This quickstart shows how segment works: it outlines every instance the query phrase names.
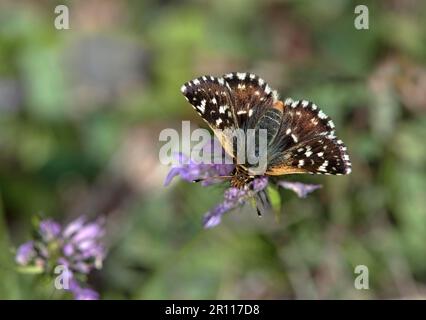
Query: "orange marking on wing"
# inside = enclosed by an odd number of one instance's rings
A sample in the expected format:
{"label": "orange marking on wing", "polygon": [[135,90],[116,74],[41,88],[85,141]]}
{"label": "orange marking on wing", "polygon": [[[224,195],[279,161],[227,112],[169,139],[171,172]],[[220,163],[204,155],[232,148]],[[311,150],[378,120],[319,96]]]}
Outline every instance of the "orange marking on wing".
{"label": "orange marking on wing", "polygon": [[267,175],[276,176],[281,175],[294,174],[309,173],[309,171],[305,169],[301,168],[287,166],[284,166],[280,167],[272,168],[266,172]]}
{"label": "orange marking on wing", "polygon": [[283,102],[279,100],[275,102],[274,101],[273,108],[280,110],[282,113],[283,111],[285,106]]}

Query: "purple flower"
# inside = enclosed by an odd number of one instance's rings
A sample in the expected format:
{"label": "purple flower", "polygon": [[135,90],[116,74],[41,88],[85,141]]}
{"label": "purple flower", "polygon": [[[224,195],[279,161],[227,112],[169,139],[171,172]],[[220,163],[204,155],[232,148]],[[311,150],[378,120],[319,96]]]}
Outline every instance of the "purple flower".
{"label": "purple flower", "polygon": [[184,180],[191,182],[198,180],[202,180],[202,185],[205,186],[218,182],[223,181],[217,177],[225,176],[230,174],[234,168],[234,164],[209,164],[197,163],[187,157],[181,153],[175,155],[177,164],[172,166],[170,171],[165,180],[164,184],[165,186],[169,185],[173,178],[179,175]]}
{"label": "purple flower", "polygon": [[268,184],[268,178],[265,176],[261,176],[253,180],[247,187],[243,189],[239,189],[234,187],[227,189],[224,193],[224,201],[218,205],[210,211],[205,214],[203,221],[203,226],[206,228],[211,228],[217,225],[221,222],[221,218],[223,214],[245,203],[249,198],[254,197],[258,193],[266,188]]}
{"label": "purple flower", "polygon": [[[244,204],[251,198],[255,198],[257,210],[259,214],[266,208],[270,207],[269,198],[266,189],[269,182],[267,176],[258,176],[242,189],[233,187],[226,189],[224,193],[224,200],[204,215],[203,224],[204,228],[211,228],[219,224],[221,221],[223,214]],[[207,186],[211,184],[226,181],[220,177],[228,177],[236,167],[232,164],[214,164],[198,163],[190,159],[182,153],[177,153],[176,158],[177,165],[173,165],[164,183],[167,186],[175,176],[179,176],[184,180],[191,182],[201,180],[203,186]],[[305,184],[298,182],[279,181],[273,184],[294,191],[300,197],[305,197],[311,192],[321,187],[320,185]],[[216,154],[224,155],[225,153],[219,144],[213,141],[202,148],[209,149]]]}
{"label": "purple flower", "polygon": [[[38,232],[41,236],[31,241],[25,243],[18,248],[15,260],[20,266],[36,265],[43,268],[45,274],[53,274],[55,266],[62,265],[67,267],[73,279],[75,289],[77,282],[74,278],[79,275],[86,275],[95,269],[100,269],[106,254],[106,250],[102,242],[102,238],[105,233],[104,226],[104,220],[100,219],[93,221],[88,221],[83,216],[69,223],[64,229],[56,222],[50,219],[43,220],[39,223]],[[97,293],[91,289],[87,288],[82,288],[78,284],[78,292],[74,290],[74,295],[80,299],[86,299],[99,297]]]}
{"label": "purple flower", "polygon": [[104,222],[103,219],[99,219],[93,222],[86,223],[85,218],[81,217],[70,223],[64,230],[62,237],[63,244],[62,247],[62,253],[65,258],[70,261],[69,266],[71,269],[80,273],[87,274],[92,270],[101,268],[103,259],[105,258],[106,252],[105,248],[101,242],[101,239],[105,233],[103,226]]}
{"label": "purple flower", "polygon": [[290,190],[294,191],[300,198],[304,198],[310,193],[322,187],[321,185],[310,184],[306,184],[299,182],[279,181],[277,185]]}
{"label": "purple flower", "polygon": [[268,178],[265,176],[261,176],[258,178],[254,179],[252,183],[253,187],[253,191],[257,192],[256,193],[266,188],[268,184]]}
{"label": "purple flower", "polygon": [[20,265],[24,266],[28,265],[30,261],[32,261],[34,257],[35,259],[36,253],[34,247],[34,243],[33,241],[29,241],[19,246],[16,254],[15,261]]}
{"label": "purple flower", "polygon": [[99,298],[99,293],[90,288],[80,288],[80,289],[74,292],[74,299],[77,300],[98,300]]}
{"label": "purple flower", "polygon": [[99,293],[94,290],[90,288],[85,287],[81,287],[79,283],[73,279],[72,279],[70,283],[70,287],[69,290],[73,293],[75,301],[76,300],[98,300],[99,298]]}
{"label": "purple flower", "polygon": [[61,226],[56,222],[51,219],[45,219],[47,220],[42,220],[39,225],[39,231],[42,237],[45,241],[49,241],[55,238],[60,234],[61,230]]}
{"label": "purple flower", "polygon": [[72,235],[72,240],[75,242],[80,242],[90,240],[95,240],[103,236],[104,235],[104,231],[102,226],[101,223],[97,222],[93,222],[85,225],[79,230],[73,234]]}
{"label": "purple flower", "polygon": [[81,228],[84,224],[86,220],[84,216],[81,216],[67,225],[64,230],[63,235],[63,236],[68,238],[69,237],[71,236]]}

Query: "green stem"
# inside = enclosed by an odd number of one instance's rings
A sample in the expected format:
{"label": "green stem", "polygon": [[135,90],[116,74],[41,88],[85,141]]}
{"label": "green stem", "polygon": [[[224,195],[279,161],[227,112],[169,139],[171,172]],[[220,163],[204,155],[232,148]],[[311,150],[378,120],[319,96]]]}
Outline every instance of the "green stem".
{"label": "green stem", "polygon": [[11,246],[8,234],[8,232],[3,210],[3,204],[1,194],[0,195],[0,299],[18,299],[22,296],[20,290],[17,276],[16,267],[11,250]]}

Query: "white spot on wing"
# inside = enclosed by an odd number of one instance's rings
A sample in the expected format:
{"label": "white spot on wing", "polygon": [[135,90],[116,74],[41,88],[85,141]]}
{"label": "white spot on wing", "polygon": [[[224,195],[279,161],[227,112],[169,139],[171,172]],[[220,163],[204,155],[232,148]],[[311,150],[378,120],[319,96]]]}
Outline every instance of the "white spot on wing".
{"label": "white spot on wing", "polygon": [[274,102],[278,100],[279,98],[278,92],[275,90],[273,90],[272,93],[273,98]]}
{"label": "white spot on wing", "polygon": [[327,171],[326,167],[328,166],[328,162],[329,161],[325,160],[322,165],[318,168],[318,171],[328,172]]}
{"label": "white spot on wing", "polygon": [[220,106],[219,109],[219,113],[220,113],[224,114],[227,108],[226,104],[225,106]]}
{"label": "white spot on wing", "polygon": [[246,73],[237,73],[237,75],[238,79],[243,80],[245,79],[246,75]]}
{"label": "white spot on wing", "polygon": [[290,98],[287,98],[284,103],[286,105],[291,105],[293,102],[294,101]]}
{"label": "white spot on wing", "polygon": [[324,119],[328,118],[327,117],[321,109],[318,113],[319,118]]}
{"label": "white spot on wing", "polygon": [[206,112],[205,111],[206,101],[204,98],[202,101],[201,99],[201,105],[197,106],[197,107],[200,111],[202,113]]}
{"label": "white spot on wing", "polygon": [[268,94],[272,93],[271,92],[271,87],[270,89],[269,85],[266,85],[265,89],[265,93]]}

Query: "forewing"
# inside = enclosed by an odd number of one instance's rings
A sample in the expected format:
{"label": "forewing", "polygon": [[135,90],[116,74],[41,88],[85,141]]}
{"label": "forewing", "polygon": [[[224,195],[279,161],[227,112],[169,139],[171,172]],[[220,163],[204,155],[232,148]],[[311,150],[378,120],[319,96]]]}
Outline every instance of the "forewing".
{"label": "forewing", "polygon": [[230,96],[234,120],[237,127],[244,130],[255,127],[259,119],[267,109],[272,107],[277,100],[277,95],[276,91],[272,90],[268,84],[263,79],[252,73],[234,72],[223,76],[229,87],[231,92]]}
{"label": "forewing", "polygon": [[232,140],[229,136],[229,133],[233,131],[236,125],[232,108],[231,89],[224,79],[211,76],[203,76],[187,82],[181,87],[181,91],[187,100],[202,118],[210,126],[217,137],[228,154],[233,157]]}

